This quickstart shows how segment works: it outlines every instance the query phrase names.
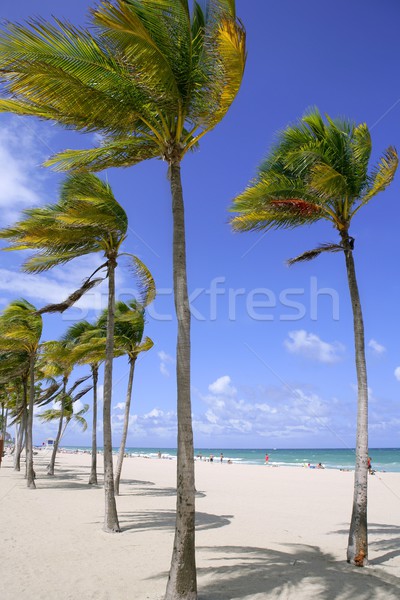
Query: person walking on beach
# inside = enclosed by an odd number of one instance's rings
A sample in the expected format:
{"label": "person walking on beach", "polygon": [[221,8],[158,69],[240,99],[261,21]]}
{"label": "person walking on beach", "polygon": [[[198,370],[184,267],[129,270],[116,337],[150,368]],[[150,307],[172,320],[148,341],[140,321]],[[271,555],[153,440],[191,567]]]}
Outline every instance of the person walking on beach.
{"label": "person walking on beach", "polygon": [[221,452],[220,456],[220,460],[221,464],[222,464],[224,456],[222,452]]}
{"label": "person walking on beach", "polygon": [[265,464],[267,464],[269,460],[269,456],[268,453],[266,453],[265,458]]}

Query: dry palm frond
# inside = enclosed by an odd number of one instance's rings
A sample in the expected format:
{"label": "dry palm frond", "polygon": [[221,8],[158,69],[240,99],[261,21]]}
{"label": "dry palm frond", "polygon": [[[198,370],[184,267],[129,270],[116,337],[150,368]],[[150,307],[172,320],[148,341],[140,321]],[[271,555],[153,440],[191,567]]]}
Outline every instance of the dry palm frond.
{"label": "dry palm frond", "polygon": [[307,251],[296,257],[288,260],[287,263],[290,267],[291,266],[296,263],[301,262],[308,261],[312,260],[317,257],[324,252],[337,252],[344,251],[343,245],[335,244],[323,244],[318,247],[314,249]]}

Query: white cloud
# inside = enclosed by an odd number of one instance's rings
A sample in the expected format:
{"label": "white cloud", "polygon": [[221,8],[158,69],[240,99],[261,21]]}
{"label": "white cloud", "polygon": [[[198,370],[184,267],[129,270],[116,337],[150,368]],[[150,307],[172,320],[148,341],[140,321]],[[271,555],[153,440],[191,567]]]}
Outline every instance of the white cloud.
{"label": "white cloud", "polygon": [[400,381],[400,366],[395,369],[394,374],[397,380]]}
{"label": "white cloud", "polygon": [[197,410],[193,417],[194,432],[196,436],[206,436],[215,441],[219,436],[227,438],[234,436],[246,439],[263,439],[267,437],[276,441],[283,440],[289,440],[295,436],[305,438],[329,427],[331,422],[331,414],[335,414],[336,409],[331,402],[324,402],[317,394],[298,388],[289,390],[287,386],[266,388],[260,387],[247,388],[244,395],[234,386],[230,377],[226,375],[219,378],[208,386],[208,393],[204,395],[199,393],[199,398],[208,407],[204,412]]}
{"label": "white cloud", "polygon": [[379,355],[383,354],[386,350],[386,348],[382,345],[378,343],[375,339],[371,339],[368,343],[368,347],[372,349],[375,353],[375,354]]}
{"label": "white cloud", "polygon": [[119,402],[121,403],[117,403],[114,407],[114,409],[120,410],[124,410],[125,406],[125,403],[123,402]]}
{"label": "white cloud", "polygon": [[235,387],[231,385],[231,380],[230,376],[226,375],[219,378],[208,386],[209,391],[213,394],[218,395],[234,396],[238,393]]}
{"label": "white cloud", "polygon": [[158,352],[158,356],[160,359],[160,371],[165,377],[169,377],[170,373],[167,365],[172,363],[173,365],[174,361],[173,357],[166,353],[166,352],[162,350]]}
{"label": "white cloud", "polygon": [[42,183],[48,172],[40,167],[46,157],[51,153],[51,149],[48,145],[50,130],[49,126],[32,123],[27,123],[26,119],[3,117],[1,121],[0,134],[0,206],[1,210],[0,218],[3,223],[11,223],[18,215],[20,210],[42,202]]}
{"label": "white cloud", "polygon": [[338,342],[329,343],[322,340],[315,334],[302,330],[298,330],[289,332],[288,337],[290,338],[285,340],[284,344],[288,351],[295,354],[299,354],[307,358],[325,363],[334,363],[340,360],[344,349],[343,345]]}

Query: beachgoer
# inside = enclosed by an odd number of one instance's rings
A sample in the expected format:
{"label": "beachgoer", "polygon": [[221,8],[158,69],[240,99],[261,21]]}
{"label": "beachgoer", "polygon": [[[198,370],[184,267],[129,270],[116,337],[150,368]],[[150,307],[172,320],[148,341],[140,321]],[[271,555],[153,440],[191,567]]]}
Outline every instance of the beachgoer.
{"label": "beachgoer", "polygon": [[269,459],[269,456],[266,452],[265,459],[265,463],[268,463]]}
{"label": "beachgoer", "polygon": [[368,471],[370,475],[372,475],[376,472],[372,469],[372,463],[371,465],[372,460],[371,457],[368,457],[368,460],[367,465]]}
{"label": "beachgoer", "polygon": [[209,460],[211,462],[213,462],[214,457],[213,454],[211,454]]}
{"label": "beachgoer", "polygon": [[318,463],[317,468],[320,469],[324,469],[324,465],[323,467],[322,463]]}
{"label": "beachgoer", "polygon": [[161,456],[161,451],[158,451],[158,458],[160,459],[162,455]]}
{"label": "beachgoer", "polygon": [[224,456],[222,452],[221,452],[220,457],[220,461],[222,464]]}

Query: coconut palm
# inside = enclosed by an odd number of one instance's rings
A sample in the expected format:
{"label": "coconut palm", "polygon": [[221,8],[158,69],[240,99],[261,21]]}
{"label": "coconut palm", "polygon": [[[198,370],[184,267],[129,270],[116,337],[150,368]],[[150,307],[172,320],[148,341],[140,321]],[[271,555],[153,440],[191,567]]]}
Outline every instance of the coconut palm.
{"label": "coconut palm", "polygon": [[[29,361],[26,353],[2,353],[0,356],[0,380],[3,397],[2,407],[6,407],[6,424],[11,425],[15,425],[16,429],[14,451],[13,449],[14,461],[14,471],[20,471],[20,462],[24,444],[24,437],[26,432],[27,412],[27,392],[28,384],[23,384],[29,380]],[[7,416],[10,418],[8,421]]]}
{"label": "coconut palm", "polygon": [[[91,467],[88,484],[90,485],[97,485],[98,481],[97,476],[97,391],[99,366],[105,359],[105,334],[103,330],[99,333],[98,324],[92,324],[85,320],[82,320],[75,323],[69,327],[62,340],[74,343],[74,356],[77,362],[81,364],[89,364],[91,371],[93,387],[92,422],[92,440]],[[100,340],[96,339],[100,335]]]}
{"label": "coconut palm", "polygon": [[355,357],[358,386],[358,403],[354,497],[347,553],[347,561],[362,567],[367,560],[368,551],[367,534],[367,471],[368,449],[368,393],[363,320],[353,254],[355,240],[350,234],[350,227],[353,217],[375,196],[386,189],[393,179],[398,165],[397,151],[392,147],[388,148],[378,164],[369,171],[369,162],[372,148],[370,132],[365,123],[357,125],[347,119],[323,119],[316,108],[294,125],[290,126],[281,133],[275,146],[260,168],[257,179],[240,195],[234,201],[232,209],[240,214],[233,219],[233,226],[236,231],[263,230],[285,228],[289,229],[323,220],[327,221],[339,233],[339,242],[321,245],[289,261],[289,264],[310,260],[325,252],[344,252],[354,323]]}
{"label": "coconut palm", "polygon": [[[101,251],[107,260],[95,273],[102,268],[107,268],[108,286],[108,314],[105,365],[104,374],[104,391],[103,414],[105,490],[106,499],[105,508],[104,530],[110,532],[120,531],[114,493],[113,476],[111,422],[112,370],[114,339],[115,271],[120,247],[126,236],[127,226],[127,217],[125,212],[116,200],[109,185],[90,173],[69,176],[62,185],[59,203],[24,211],[25,219],[6,229],[0,231],[0,238],[10,240],[9,250],[18,250],[25,249],[34,250],[35,254],[27,259],[22,267],[24,271],[34,273],[43,272],[55,266],[64,264],[74,258]],[[41,309],[42,312],[54,310],[59,311],[65,310],[99,279],[93,279],[93,273],[78,291],[74,293],[64,302]]]}
{"label": "coconut palm", "polygon": [[[67,394],[67,387],[69,379],[75,365],[75,363],[72,352],[72,345],[66,342],[54,341],[46,342],[42,345],[40,362],[39,367],[42,371],[45,377],[61,377],[62,381],[62,388],[57,399],[60,403],[60,409],[56,411],[59,415],[59,424],[57,434],[54,442],[51,456],[47,471],[47,476],[54,476],[55,460],[61,438],[63,433],[64,411],[68,397]],[[55,419],[54,415],[52,419],[43,419],[46,421]]]}
{"label": "coconut palm", "polygon": [[[129,367],[128,382],[126,395],[123,428],[115,473],[115,480],[114,485],[116,495],[119,495],[120,480],[128,432],[131,400],[135,367],[137,359],[140,353],[148,351],[153,347],[153,343],[151,339],[147,337],[143,340],[143,335],[145,322],[144,313],[144,306],[134,300],[127,303],[121,302],[116,302],[115,327],[115,346],[118,351],[128,357]],[[148,300],[151,301],[153,296]]]}
{"label": "coconut palm", "polygon": [[29,402],[26,423],[26,467],[27,487],[35,488],[33,461],[33,442],[32,438],[33,422],[33,413],[35,394],[35,364],[39,347],[42,330],[42,316],[38,315],[35,307],[27,301],[23,299],[10,302],[3,311],[0,320],[0,342],[3,351],[26,355],[28,368],[24,373],[23,380],[24,399],[23,404],[27,406],[27,391],[29,386]]}
{"label": "coconut palm", "polygon": [[[20,471],[20,459],[24,444],[24,437],[26,432],[27,412],[27,398],[29,375],[29,358],[26,352],[12,352],[2,351],[0,354],[0,384],[2,391],[2,396],[3,400],[2,405],[6,409],[4,425],[8,422],[8,417],[12,418],[8,424],[16,426],[15,444],[13,453],[14,455],[14,470]],[[0,315],[0,330],[2,317]]]}
{"label": "coconut palm", "polygon": [[184,210],[181,176],[181,162],[187,152],[197,147],[200,140],[223,119],[240,88],[246,57],[244,28],[236,18],[235,0],[205,0],[205,11],[195,0],[191,11],[187,0],[115,0],[100,3],[91,13],[94,34],[57,21],[55,25],[33,21],[28,26],[10,25],[0,39],[1,75],[7,97],[0,101],[0,111],[40,117],[83,131],[96,131],[102,134],[103,142],[100,147],[85,151],[66,151],[48,162],[61,170],[100,170],[110,167],[128,167],[146,159],[161,158],[168,163],[172,202],[173,226],[173,271],[175,302],[178,324],[177,359],[178,430],[177,491],[177,516],[175,540],[166,598],[197,598],[194,545],[194,467],[190,388],[190,315],[187,286]]}
{"label": "coconut palm", "polygon": [[77,400],[63,391],[63,395],[60,408],[54,408],[45,410],[45,411],[37,416],[43,422],[48,423],[53,421],[57,421],[64,424],[61,431],[60,440],[61,440],[69,423],[74,422],[82,428],[82,431],[86,431],[87,427],[87,423],[84,416],[89,409],[89,404],[85,404],[79,411],[74,412],[74,402]]}

